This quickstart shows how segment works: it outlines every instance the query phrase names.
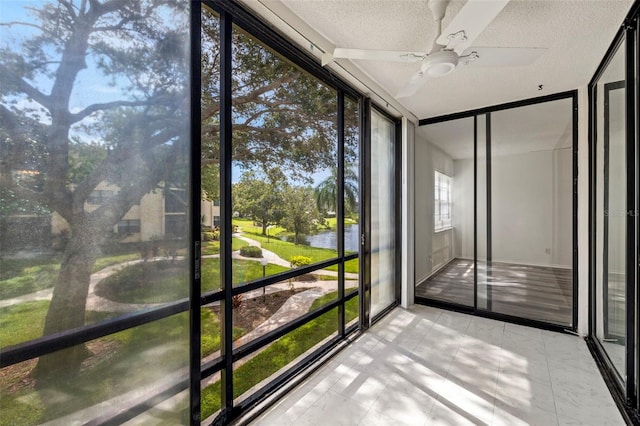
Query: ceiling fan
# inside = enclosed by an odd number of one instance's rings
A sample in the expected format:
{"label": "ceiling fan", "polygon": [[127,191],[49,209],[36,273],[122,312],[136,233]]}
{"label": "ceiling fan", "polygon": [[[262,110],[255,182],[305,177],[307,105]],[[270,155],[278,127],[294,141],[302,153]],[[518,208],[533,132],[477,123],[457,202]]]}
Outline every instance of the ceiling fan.
{"label": "ceiling fan", "polygon": [[428,79],[445,76],[450,73],[459,65],[470,66],[519,66],[531,64],[545,52],[545,48],[530,48],[470,47],[473,42],[511,0],[468,0],[443,33],[442,22],[450,0],[428,0],[428,6],[439,28],[430,52],[376,50],[337,48],[331,53],[325,53],[322,57],[323,67],[335,59],[341,58],[359,60],[371,60],[421,63],[420,69],[413,75],[411,79],[397,94],[398,98],[411,96],[425,84]]}

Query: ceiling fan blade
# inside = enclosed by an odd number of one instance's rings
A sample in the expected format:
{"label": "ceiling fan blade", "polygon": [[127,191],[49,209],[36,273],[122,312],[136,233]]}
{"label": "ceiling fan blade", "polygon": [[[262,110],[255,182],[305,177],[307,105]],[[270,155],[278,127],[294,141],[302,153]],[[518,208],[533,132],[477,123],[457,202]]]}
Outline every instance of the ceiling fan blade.
{"label": "ceiling fan blade", "polygon": [[499,47],[472,47],[464,51],[460,58],[459,63],[464,66],[483,67],[492,67],[525,66],[533,63],[548,50],[545,48],[521,48]]}
{"label": "ceiling fan blade", "polygon": [[403,98],[408,97],[412,95],[418,91],[426,83],[428,79],[427,75],[420,70],[418,73],[414,74],[409,82],[400,90],[396,96],[398,98]]}
{"label": "ceiling fan blade", "polygon": [[446,45],[454,50],[459,54],[468,48],[471,44],[502,10],[510,0],[468,0],[437,40],[437,44]]}
{"label": "ceiling fan blade", "polygon": [[399,51],[372,50],[360,49],[336,48],[331,56],[334,58],[338,58],[362,60],[395,61],[393,62],[421,62],[427,54],[423,52]]}

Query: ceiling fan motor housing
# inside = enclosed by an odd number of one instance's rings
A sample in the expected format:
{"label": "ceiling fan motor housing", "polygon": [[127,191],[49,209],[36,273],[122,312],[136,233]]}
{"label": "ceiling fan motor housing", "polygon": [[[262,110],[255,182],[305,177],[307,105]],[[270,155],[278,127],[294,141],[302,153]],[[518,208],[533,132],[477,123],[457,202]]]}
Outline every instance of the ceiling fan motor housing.
{"label": "ceiling fan motor housing", "polygon": [[447,50],[436,52],[426,57],[421,68],[422,73],[431,78],[437,78],[451,73],[456,67],[458,63],[459,57],[456,52]]}

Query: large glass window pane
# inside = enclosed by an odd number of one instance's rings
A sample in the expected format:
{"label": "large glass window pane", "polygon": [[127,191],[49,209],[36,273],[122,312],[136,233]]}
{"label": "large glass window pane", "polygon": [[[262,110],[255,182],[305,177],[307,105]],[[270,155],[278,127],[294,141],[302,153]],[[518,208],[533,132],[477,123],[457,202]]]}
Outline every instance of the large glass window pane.
{"label": "large glass window pane", "polygon": [[[111,7],[96,7],[96,2],[68,2],[22,1],[3,4],[0,31],[0,112],[1,116],[0,243],[0,343],[2,349],[37,338],[159,306],[188,296],[189,268],[187,234],[190,212],[185,192],[189,185],[189,20],[187,0],[156,5],[149,2],[113,3]],[[28,418],[27,424],[55,420],[70,425],[65,416],[78,416],[84,424],[107,413],[120,411],[139,399],[126,398],[134,394],[156,395],[155,385],[168,378],[186,378],[188,316],[184,314],[43,356],[37,360],[4,368],[0,387],[3,419]],[[167,409],[166,418],[175,416]]]}
{"label": "large glass window pane", "polygon": [[396,220],[395,215],[396,196],[395,189],[395,128],[394,123],[372,109],[371,120],[371,164],[370,168],[371,178],[370,188],[371,198],[371,315],[378,313],[395,301],[396,272],[395,251],[395,240],[396,236],[395,227]]}
{"label": "large glass window pane", "polygon": [[422,126],[417,129],[416,164],[421,164],[416,169],[416,190],[421,192],[416,198],[415,210],[416,222],[416,296],[454,303],[473,306],[474,300],[474,149],[474,121],[472,117]]}
{"label": "large glass window pane", "polygon": [[491,113],[490,166],[490,198],[489,202],[491,223],[490,240],[490,261],[488,265],[488,284],[486,306],[490,311],[572,327],[573,321],[573,98],[535,104]]}
{"label": "large glass window pane", "polygon": [[[217,14],[204,5],[202,9],[201,42],[201,154],[200,162],[201,178],[201,187],[200,216],[202,268],[201,283],[202,292],[208,292],[221,289],[220,276],[220,174],[220,108],[219,104],[220,78],[220,22]],[[233,237],[233,250],[237,250],[246,243]]]}
{"label": "large glass window pane", "polygon": [[[337,185],[337,92],[289,62],[237,27],[233,29],[233,181],[232,196],[235,236],[245,244],[233,257],[257,261],[263,258],[270,264],[286,268],[294,268],[337,257],[336,219]],[[236,276],[242,271],[234,270]]]}
{"label": "large glass window pane", "polygon": [[[344,224],[344,249],[345,255],[359,252],[360,246],[360,219],[359,214],[360,204],[360,167],[359,154],[360,146],[359,142],[360,114],[358,103],[346,97],[344,104],[345,141],[344,152],[344,201],[345,205]],[[359,258],[345,262],[345,292],[357,291],[359,282]]]}
{"label": "large glass window pane", "polygon": [[626,223],[627,217],[626,178],[626,168],[625,73],[624,43],[622,43],[594,88],[594,93],[596,116],[595,137],[596,175],[596,202],[595,223],[596,231],[595,246],[596,334],[621,377],[625,377],[625,346],[626,329],[625,318],[626,296]]}

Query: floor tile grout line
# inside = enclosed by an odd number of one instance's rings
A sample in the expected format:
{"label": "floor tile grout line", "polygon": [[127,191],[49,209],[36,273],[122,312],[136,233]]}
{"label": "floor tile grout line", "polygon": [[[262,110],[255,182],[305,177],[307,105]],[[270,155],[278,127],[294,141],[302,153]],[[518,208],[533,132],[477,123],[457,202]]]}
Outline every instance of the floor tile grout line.
{"label": "floor tile grout line", "polygon": [[503,370],[502,369],[504,357],[504,344],[505,326],[504,322],[501,326],[502,330],[501,334],[500,351],[500,359],[497,376],[496,375],[496,380],[494,392],[494,397],[492,410],[491,423],[489,423],[493,426],[496,412],[496,405],[497,393],[498,383],[501,374]]}
{"label": "floor tile grout line", "polygon": [[551,372],[550,370],[548,353],[544,336],[542,333],[542,341],[547,369],[547,373],[549,378],[550,387],[553,400],[556,419],[556,424],[560,425],[560,420],[559,415],[554,388],[554,382],[551,376]]}

